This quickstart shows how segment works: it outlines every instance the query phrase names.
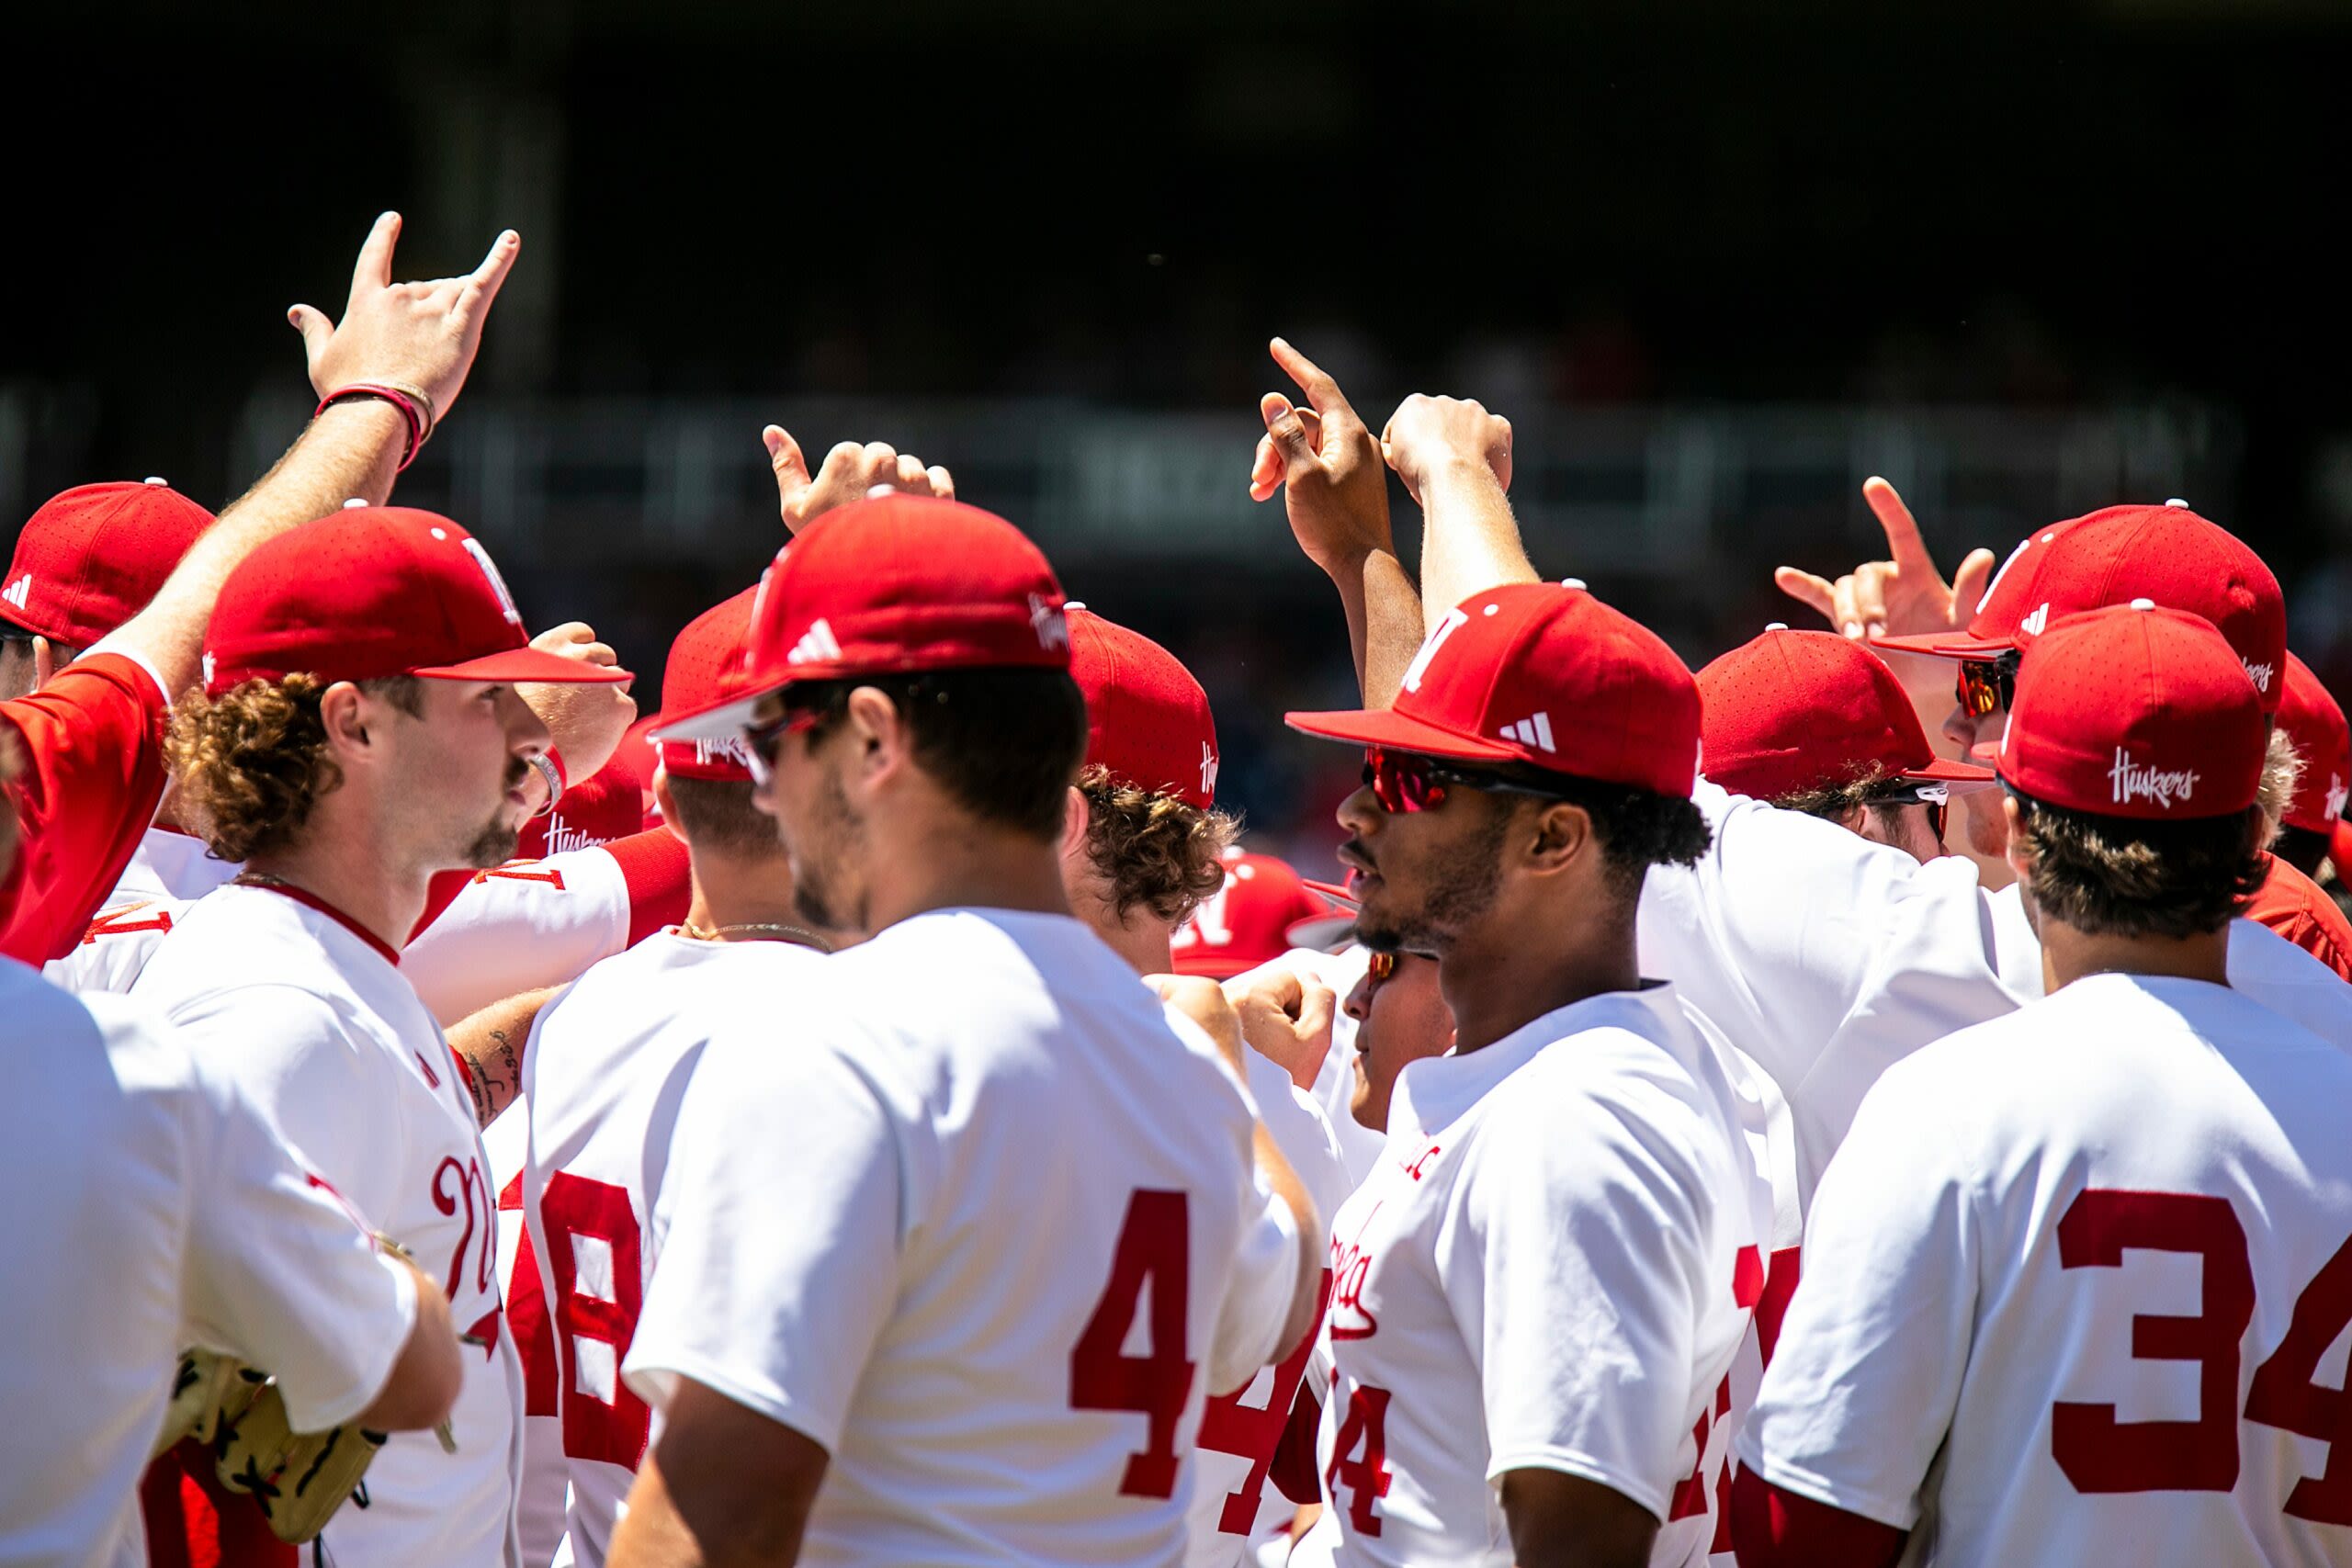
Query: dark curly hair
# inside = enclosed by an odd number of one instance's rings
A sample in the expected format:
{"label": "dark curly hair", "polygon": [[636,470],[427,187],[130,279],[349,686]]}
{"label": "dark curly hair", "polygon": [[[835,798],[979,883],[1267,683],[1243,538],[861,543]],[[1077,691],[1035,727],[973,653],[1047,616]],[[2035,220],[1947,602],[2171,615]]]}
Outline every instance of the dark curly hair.
{"label": "dark curly hair", "polygon": [[2243,911],[2269,873],[2262,853],[2263,818],[2259,806],[2222,817],[2173,822],[2120,818],[2052,807],[2010,790],[2018,806],[2021,843],[2031,863],[2026,888],[2043,915],[2086,933],[2178,939],[2218,931]]}
{"label": "dark curly hair", "polygon": [[1093,868],[1111,886],[1115,911],[1121,919],[1140,906],[1162,921],[1179,922],[1223,885],[1225,852],[1238,836],[1238,825],[1230,816],[1114,781],[1107,769],[1098,763],[1083,767],[1077,782],[1091,811],[1085,847]]}
{"label": "dark curly hair", "polygon": [[[255,677],[214,698],[194,689],[175,703],[165,745],[182,808],[216,856],[236,863],[286,845],[306,822],[317,801],[340,784],[341,774],[328,752],[320,701],[328,682],[299,671],[275,682]],[[422,713],[422,683],[413,676],[360,682],[360,688],[413,715]]]}

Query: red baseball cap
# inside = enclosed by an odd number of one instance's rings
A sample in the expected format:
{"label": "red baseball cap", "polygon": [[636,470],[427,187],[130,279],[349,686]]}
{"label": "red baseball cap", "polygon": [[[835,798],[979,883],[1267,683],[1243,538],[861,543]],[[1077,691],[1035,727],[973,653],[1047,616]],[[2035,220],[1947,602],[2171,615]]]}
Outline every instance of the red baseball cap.
{"label": "red baseball cap", "polygon": [[147,606],[188,548],[214,521],[213,514],[173,490],[160,478],[140,483],[116,482],[81,486],[56,495],[37,510],[22,527],[0,589],[0,618],[59,643],[80,649],[93,646]]}
{"label": "red baseball cap", "polygon": [[1085,762],[1107,768],[1115,783],[1170,796],[1205,811],[1214,806],[1218,761],[1215,725],[1205,693],[1185,666],[1158,643],[1073,603],[1067,605],[1070,672],[1086,699],[1090,733]]}
{"label": "red baseball cap", "polygon": [[1660,637],[1578,587],[1541,583],[1505,585],[1478,593],[1449,612],[1416,654],[1391,709],[1287,714],[1286,723],[1311,735],[1444,757],[1497,762],[1516,761],[1556,773],[1688,797],[1692,786],[1701,732],[1699,691],[1688,669]]}
{"label": "red baseball cap", "polygon": [[2287,732],[2303,763],[2294,796],[2283,818],[2287,826],[2331,835],[2341,819],[2348,788],[2352,788],[2352,731],[2342,708],[2304,662],[2291,653],[2287,655],[2283,701],[2278,714],[2278,725]]}
{"label": "red baseball cap", "polygon": [[1176,973],[1222,979],[1244,973],[1300,946],[1320,947],[1352,925],[1353,909],[1306,881],[1286,863],[1274,856],[1234,851],[1226,855],[1226,883],[1174,934],[1171,942]]}
{"label": "red baseball cap", "polygon": [[2052,624],[2073,614],[2142,599],[2201,616],[2218,627],[2239,654],[2268,712],[2276,712],[2283,695],[2286,626],[2283,594],[2276,577],[2256,553],[2227,531],[2177,502],[2111,507],[2038,531],[2017,547],[1996,577],[1965,632],[1881,638],[1877,647],[1961,659],[1987,659],[2027,647]]}
{"label": "red baseball cap", "polygon": [[253,551],[228,577],[206,631],[203,661],[206,693],[214,697],[246,681],[305,672],[329,682],[382,679],[404,675],[435,679],[561,683],[616,682],[632,679],[626,670],[592,666],[529,647],[520,615],[487,552],[462,527],[446,517],[411,508],[351,508],[288,531]]}
{"label": "red baseball cap", "polygon": [[[744,591],[697,616],[673,640],[662,689],[665,710],[685,713],[706,708],[728,696],[741,679],[758,587]],[[751,782],[752,774],[740,731],[703,739],[667,739],[654,747],[662,764],[673,776],[725,782]],[[664,726],[657,719],[652,732],[659,733]]]}
{"label": "red baseball cap", "polygon": [[1766,800],[1852,782],[1871,773],[1966,787],[1988,784],[1996,778],[1991,771],[1936,755],[1900,682],[1881,659],[1852,639],[1822,631],[1794,631],[1776,623],[1759,637],[1706,664],[1694,677],[1702,698],[1701,773],[1725,790]]}
{"label": "red baseball cap", "polygon": [[1061,589],[1042,552],[1009,523],[981,509],[953,501],[893,492],[851,503],[821,516],[781,549],[764,578],[753,610],[751,650],[742,682],[725,701],[671,718],[654,732],[662,739],[729,739],[738,735],[761,698],[796,682],[965,668],[1029,667],[1068,670],[1071,654]]}
{"label": "red baseball cap", "polygon": [[642,788],[626,768],[610,761],[597,773],[566,789],[552,812],[527,820],[522,828],[514,859],[536,859],[554,852],[598,846],[645,830]]}
{"label": "red baseball cap", "polygon": [[2101,816],[2156,820],[2220,817],[2249,808],[2257,797],[2266,759],[2267,727],[2259,696],[2235,649],[2203,617],[2142,600],[2073,616],[2044,628],[2025,653],[1997,768],[2004,781],[2036,802]]}
{"label": "red baseball cap", "polygon": [[[624,773],[635,782],[641,790],[650,790],[654,770],[660,760],[658,744],[650,739],[652,731],[660,727],[660,714],[641,715],[628,729],[606,769]],[[664,696],[669,695],[665,682]]]}

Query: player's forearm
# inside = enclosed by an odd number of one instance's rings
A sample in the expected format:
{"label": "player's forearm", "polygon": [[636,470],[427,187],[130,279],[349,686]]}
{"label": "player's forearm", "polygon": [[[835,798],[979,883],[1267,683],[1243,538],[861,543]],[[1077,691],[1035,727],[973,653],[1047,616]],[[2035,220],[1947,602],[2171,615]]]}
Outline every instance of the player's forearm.
{"label": "player's forearm", "polygon": [[460,1065],[475,1105],[480,1124],[486,1127],[516,1098],[520,1088],[520,1068],[532,1027],[540,1010],[558,994],[559,987],[526,992],[493,1004],[464,1019],[448,1031],[448,1042]]}
{"label": "player's forearm", "polygon": [[1257,1168],[1276,1198],[1288,1209],[1299,1232],[1299,1248],[1289,1309],[1272,1356],[1277,1359],[1293,1350],[1314,1325],[1325,1245],[1322,1222],[1313,1201],[1261,1121],[1254,1128],[1253,1153]]}
{"label": "player's forearm", "polygon": [[1392,551],[1373,552],[1344,581],[1335,575],[1346,610],[1361,693],[1367,708],[1385,709],[1392,704],[1423,636],[1421,598],[1409,573]]}
{"label": "player's forearm", "polygon": [[1504,489],[1487,464],[1466,455],[1453,457],[1428,475],[1421,489],[1425,517],[1420,564],[1424,633],[1446,613],[1474,594],[1502,584],[1537,581],[1540,578],[1528,557]]}
{"label": "player's forearm", "polygon": [[463,1369],[447,1299],[441,1286],[407,1261],[397,1262],[412,1273],[417,1309],[411,1331],[376,1399],[354,1419],[360,1427],[380,1432],[422,1430],[446,1420],[462,1387]]}
{"label": "player's forearm", "polygon": [[316,417],[266,476],[227,509],[190,549],[151,604],[105,642],[134,651],[153,667],[173,697],[197,681],[201,637],[221,588],[233,569],[256,547],[294,526],[327,515],[356,496],[379,504],[389,496],[408,431],[401,414],[390,404],[371,398],[336,403]]}

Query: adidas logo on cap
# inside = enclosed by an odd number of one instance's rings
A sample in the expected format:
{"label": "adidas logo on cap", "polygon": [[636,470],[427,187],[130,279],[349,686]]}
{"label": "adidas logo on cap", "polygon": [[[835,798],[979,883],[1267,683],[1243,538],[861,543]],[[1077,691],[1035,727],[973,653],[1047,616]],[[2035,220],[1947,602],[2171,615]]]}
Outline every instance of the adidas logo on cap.
{"label": "adidas logo on cap", "polygon": [[28,605],[32,577],[28,571],[7,586],[5,591],[0,591],[0,599],[22,610]]}
{"label": "adidas logo on cap", "polygon": [[827,621],[821,617],[814,621],[787,654],[786,662],[794,665],[839,659],[842,650]]}
{"label": "adidas logo on cap", "polygon": [[1556,749],[1547,712],[1539,712],[1529,717],[1502,727],[1498,733],[1500,739],[1519,740],[1521,744],[1537,747],[1546,752],[1555,752]]}
{"label": "adidas logo on cap", "polygon": [[2045,602],[2019,622],[2021,631],[2030,636],[2040,636],[2048,624],[2050,605]]}

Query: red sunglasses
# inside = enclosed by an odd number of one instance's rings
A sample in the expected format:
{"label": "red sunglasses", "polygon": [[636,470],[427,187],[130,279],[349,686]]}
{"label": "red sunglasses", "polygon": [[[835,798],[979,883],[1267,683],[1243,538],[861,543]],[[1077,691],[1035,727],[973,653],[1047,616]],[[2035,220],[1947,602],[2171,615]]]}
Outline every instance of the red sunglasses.
{"label": "red sunglasses", "polygon": [[1523,795],[1542,799],[1565,799],[1558,792],[1506,779],[1491,773],[1464,767],[1424,754],[1374,746],[1367,748],[1362,778],[1384,810],[1391,815],[1408,814],[1433,808],[1443,802],[1447,787],[1455,786],[1488,792]]}

